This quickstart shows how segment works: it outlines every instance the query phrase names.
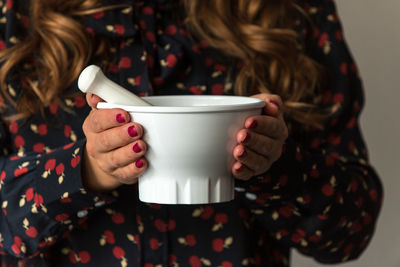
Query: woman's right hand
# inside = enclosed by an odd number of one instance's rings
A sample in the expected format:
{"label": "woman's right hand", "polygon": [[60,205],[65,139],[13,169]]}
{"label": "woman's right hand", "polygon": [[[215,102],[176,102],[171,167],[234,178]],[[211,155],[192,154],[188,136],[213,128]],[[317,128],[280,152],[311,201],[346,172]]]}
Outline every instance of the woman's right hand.
{"label": "woman's right hand", "polygon": [[83,130],[87,140],[84,152],[82,172],[83,182],[85,188],[95,192],[102,192],[111,190],[123,184],[132,184],[137,182],[138,178],[147,168],[147,160],[143,157],[146,151],[146,143],[141,139],[143,132],[142,127],[138,124],[130,121],[130,117],[128,113],[121,109],[106,109],[100,110],[96,109],[97,102],[103,101],[98,96],[88,93],[86,99],[92,110],[83,123]]}

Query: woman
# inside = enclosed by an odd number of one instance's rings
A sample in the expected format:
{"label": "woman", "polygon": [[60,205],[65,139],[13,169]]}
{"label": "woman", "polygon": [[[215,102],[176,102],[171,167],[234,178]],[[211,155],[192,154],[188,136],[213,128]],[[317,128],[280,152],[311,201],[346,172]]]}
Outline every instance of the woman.
{"label": "woman", "polygon": [[[0,81],[2,91],[1,160],[1,200],[0,241],[1,261],[8,266],[163,266],[289,266],[289,249],[295,248],[321,262],[334,263],[357,258],[371,239],[381,204],[382,191],[379,179],[369,164],[357,121],[363,102],[362,89],[355,65],[344,42],[333,1],[325,0],[316,5],[313,1],[222,1],[172,1],[164,0],[134,1],[58,0],[13,1],[0,1],[2,9],[0,31],[2,35]],[[233,151],[236,160],[231,171],[237,179],[235,201],[209,205],[159,205],[140,202],[137,197],[136,179],[147,167],[142,126],[130,121],[127,113],[121,109],[97,110],[98,96],[87,94],[86,99],[78,93],[76,78],[87,64],[102,65],[108,77],[139,95],[164,94],[226,94],[253,95],[267,102],[262,116],[249,117],[237,135],[238,144]]]}

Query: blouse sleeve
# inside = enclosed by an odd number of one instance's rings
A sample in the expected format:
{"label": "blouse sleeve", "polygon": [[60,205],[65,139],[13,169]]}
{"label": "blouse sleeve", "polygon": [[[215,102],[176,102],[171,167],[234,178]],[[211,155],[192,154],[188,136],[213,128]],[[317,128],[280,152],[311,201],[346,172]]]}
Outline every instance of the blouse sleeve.
{"label": "blouse sleeve", "polygon": [[85,191],[81,183],[81,162],[84,140],[80,140],[74,143],[55,149],[48,153],[36,153],[32,152],[26,153],[22,156],[14,155],[7,155],[7,150],[4,145],[7,138],[7,133],[4,126],[0,126],[1,133],[0,180],[0,197],[1,201],[0,224],[0,251],[17,257],[36,256],[48,246],[54,243],[59,235],[72,229],[84,221],[90,212],[105,204],[109,200]]}
{"label": "blouse sleeve", "polygon": [[[81,181],[81,161],[85,138],[68,145],[62,146],[45,153],[25,151],[21,150],[26,141],[22,135],[18,135],[16,122],[6,123],[0,122],[0,201],[1,205],[0,218],[0,254],[9,254],[18,257],[34,256],[38,255],[50,245],[54,243],[60,234],[70,230],[82,223],[90,212],[106,203],[111,198],[92,194],[84,190]],[[18,38],[18,34],[24,31],[21,23],[25,17],[15,11],[25,7],[22,1],[0,1],[0,49],[13,46]],[[12,145],[21,151],[10,153]]]}
{"label": "blouse sleeve", "polygon": [[238,182],[237,197],[242,198],[248,203],[254,215],[268,230],[272,237],[285,246],[296,248],[302,253],[313,257],[323,263],[335,263],[357,258],[367,245],[372,237],[382,200],[382,187],[378,177],[368,160],[366,148],[361,135],[358,120],[363,103],[363,91],[354,62],[344,41],[341,26],[332,0],[313,2],[305,6],[316,28],[317,44],[311,56],[324,65],[332,76],[332,89],[323,95],[323,105],[339,105],[339,110],[328,119],[325,131],[314,130],[302,135],[291,136],[287,139],[284,151],[281,157],[266,174],[255,178],[248,182]]}

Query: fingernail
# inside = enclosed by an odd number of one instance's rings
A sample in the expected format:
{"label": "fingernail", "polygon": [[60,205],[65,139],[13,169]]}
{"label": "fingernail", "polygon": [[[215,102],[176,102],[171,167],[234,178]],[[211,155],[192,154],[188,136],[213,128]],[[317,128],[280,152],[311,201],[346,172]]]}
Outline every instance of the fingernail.
{"label": "fingernail", "polygon": [[125,121],[125,119],[122,114],[117,114],[116,117],[117,122],[122,123],[126,122]]}
{"label": "fingernail", "polygon": [[235,171],[239,172],[240,171],[241,171],[243,167],[242,163],[240,166],[235,168]]}
{"label": "fingernail", "polygon": [[243,157],[247,155],[247,153],[245,149],[243,149],[243,151],[237,156],[239,157]]}
{"label": "fingernail", "polygon": [[274,105],[278,108],[278,111],[280,109],[280,105],[275,101],[274,100],[270,100],[269,102]]}
{"label": "fingernail", "polygon": [[143,162],[140,158],[139,160],[135,162],[135,166],[138,168],[141,168],[143,166]]}
{"label": "fingernail", "polygon": [[256,125],[258,125],[256,120],[255,120],[250,124],[249,128],[254,128],[258,126]]}
{"label": "fingernail", "polygon": [[136,153],[138,153],[142,151],[139,145],[138,144],[137,142],[133,147],[133,151]]}
{"label": "fingernail", "polygon": [[137,132],[135,128],[135,126],[130,126],[128,129],[128,134],[132,137],[133,137],[137,136]]}
{"label": "fingernail", "polygon": [[246,135],[242,141],[241,140],[242,143],[246,143],[250,140],[250,136],[249,133],[246,133]]}

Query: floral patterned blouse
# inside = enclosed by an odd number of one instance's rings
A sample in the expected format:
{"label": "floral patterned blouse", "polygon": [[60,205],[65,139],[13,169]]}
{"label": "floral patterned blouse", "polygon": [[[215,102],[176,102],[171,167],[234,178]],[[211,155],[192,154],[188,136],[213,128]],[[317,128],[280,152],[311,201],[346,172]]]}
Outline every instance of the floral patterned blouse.
{"label": "floral patterned blouse", "polygon": [[[324,92],[322,101],[326,105],[339,104],[339,111],[330,118],[325,130],[311,130],[307,133],[295,132],[288,138],[282,156],[267,173],[245,182],[236,181],[235,200],[225,203],[201,205],[164,205],[144,203],[138,200],[137,185],[122,186],[108,194],[99,195],[85,190],[81,182],[81,161],[85,138],[81,126],[90,110],[83,95],[63,98],[63,104],[74,112],[68,112],[55,102],[46,109],[46,120],[38,114],[24,121],[2,121],[0,125],[0,257],[2,266],[143,266],[147,267],[158,266],[268,266],[281,267],[290,265],[290,250],[294,248],[320,262],[329,263],[341,262],[357,258],[371,240],[381,204],[382,192],[380,181],[368,161],[366,148],[360,133],[358,118],[363,105],[363,93],[356,67],[345,43],[333,0],[297,0],[313,20],[315,41],[308,54],[326,67],[332,76],[331,89]],[[206,43],[194,43],[178,18],[172,0],[107,0],[105,4],[124,3],[131,6],[88,15],[84,21],[88,34],[108,36],[113,42],[115,59],[110,66],[107,76],[139,95],[168,94],[232,94],[232,82],[227,74],[231,66],[205,52]],[[2,0],[0,4],[0,48],[10,47],[23,37],[29,24],[26,0]],[[16,99],[22,87],[18,79],[12,79],[8,88],[10,95]],[[2,116],[15,112],[10,105]],[[69,88],[69,92],[78,92],[76,83]],[[239,63],[232,68],[241,68]]]}

